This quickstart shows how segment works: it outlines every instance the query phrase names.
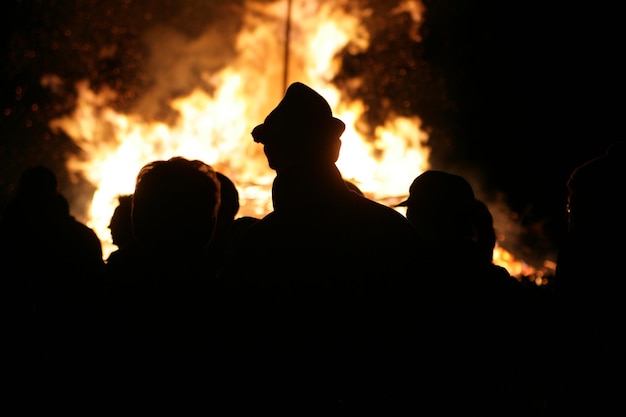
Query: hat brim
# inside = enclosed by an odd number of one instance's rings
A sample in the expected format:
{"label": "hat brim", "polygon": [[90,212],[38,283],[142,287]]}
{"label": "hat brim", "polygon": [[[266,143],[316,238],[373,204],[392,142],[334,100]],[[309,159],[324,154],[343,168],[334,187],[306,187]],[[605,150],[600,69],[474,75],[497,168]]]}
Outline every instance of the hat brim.
{"label": "hat brim", "polygon": [[[319,125],[311,126],[307,128],[306,126],[297,126],[289,125],[285,126],[284,134],[288,134],[296,136],[298,135],[302,136],[306,132],[309,134],[317,135],[321,139],[328,138],[335,139],[340,137],[345,130],[345,123],[339,119],[334,117],[332,117]],[[264,122],[264,123],[258,125],[252,130],[251,135],[254,141],[258,143],[265,144],[271,140],[272,136],[276,136],[278,130],[276,124]]]}
{"label": "hat brim", "polygon": [[260,124],[254,128],[251,133],[251,135],[253,138],[254,142],[260,143],[264,144],[266,139],[267,139],[267,130],[265,125],[264,124]]}

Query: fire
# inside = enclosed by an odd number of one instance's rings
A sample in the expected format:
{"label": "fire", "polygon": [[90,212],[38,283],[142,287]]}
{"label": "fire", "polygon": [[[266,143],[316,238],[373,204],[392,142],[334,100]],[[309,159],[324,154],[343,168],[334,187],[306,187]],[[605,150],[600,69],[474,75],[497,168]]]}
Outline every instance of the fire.
{"label": "fire", "polygon": [[[326,98],[336,116],[346,124],[338,166],[345,177],[355,183],[367,196],[391,207],[404,198],[413,179],[429,167],[428,135],[422,129],[419,117],[390,117],[383,125],[374,127],[372,137],[364,137],[356,126],[366,108],[361,101],[347,98],[330,83],[339,69],[337,57],[341,51],[360,52],[369,46],[369,33],[359,19],[372,11],[350,9],[347,1],[319,1],[299,0],[291,2],[247,2],[244,10],[243,25],[236,38],[236,54],[217,70],[210,65],[203,69],[198,86],[189,94],[168,99],[165,105],[177,116],[168,122],[147,117],[143,107],[150,98],[162,96],[156,90],[143,92],[148,99],[141,101],[133,111],[123,114],[113,109],[118,93],[106,88],[94,92],[86,80],[76,84],[78,95],[75,112],[50,123],[51,129],[65,132],[83,151],[80,156],[71,156],[67,163],[69,172],[85,177],[95,188],[85,221],[101,237],[105,259],[114,249],[108,227],[119,194],[132,193],[136,174],[146,162],[178,156],[203,160],[231,178],[239,188],[241,204],[239,215],[261,217],[271,211],[271,186],[275,173],[269,168],[261,146],[253,142],[250,133],[281,99],[287,84],[293,81],[303,81]],[[190,65],[196,68],[219,59],[202,55],[201,51],[218,54],[219,35],[209,29],[207,35],[194,42],[180,41],[173,45],[172,36],[163,41],[156,32],[148,36],[162,61],[178,62],[180,56],[196,57]],[[519,262],[500,246],[494,254],[495,262],[507,267],[514,275],[528,272],[530,267]],[[421,21],[422,4],[417,0],[403,0],[396,10],[410,13],[417,26]],[[157,76],[157,80],[168,83],[167,77]]]}
{"label": "fire", "polygon": [[[330,82],[338,69],[335,56],[346,48],[357,51],[368,48],[368,33],[353,10],[348,14],[345,2],[314,2],[302,0],[291,2],[289,39],[285,38],[286,2],[264,3],[249,2],[245,8],[244,24],[236,40],[237,54],[229,64],[217,71],[206,70],[202,75],[202,83],[188,95],[171,99],[167,104],[178,116],[169,123],[143,118],[141,108],[123,115],[112,108],[117,96],[115,91],[104,89],[94,92],[86,80],[77,84],[78,97],[74,113],[52,121],[50,128],[63,131],[85,152],[69,159],[67,165],[70,172],[82,175],[96,187],[86,221],[101,237],[105,258],[113,249],[108,225],[116,203],[116,195],[133,192],[136,174],[145,163],[157,159],[167,159],[176,155],[203,160],[231,178],[239,187],[241,202],[240,215],[262,216],[271,210],[271,186],[275,173],[269,168],[261,146],[253,142],[249,132],[260,123],[282,97],[284,90],[284,75],[288,74],[288,82],[299,80],[309,85],[327,99],[335,115],[346,123],[338,166],[346,178],[354,182],[369,197],[391,205],[401,200],[415,176],[429,168],[427,140],[419,118],[394,117],[374,129],[374,137],[363,137],[355,125],[365,110],[362,102],[344,97]],[[285,68],[285,44],[291,45],[288,51],[288,64]],[[199,45],[190,45],[197,51]]]}

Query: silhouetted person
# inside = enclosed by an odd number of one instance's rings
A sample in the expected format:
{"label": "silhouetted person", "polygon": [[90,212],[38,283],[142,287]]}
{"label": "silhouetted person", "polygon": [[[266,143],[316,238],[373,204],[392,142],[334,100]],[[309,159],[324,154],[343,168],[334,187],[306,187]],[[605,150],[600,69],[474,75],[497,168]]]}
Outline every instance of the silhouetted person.
{"label": "silhouetted person", "polygon": [[[36,166],[23,170],[14,196],[4,211],[0,225],[0,267],[2,271],[2,304],[6,311],[5,353],[12,346],[21,346],[9,361],[17,370],[16,382],[21,378],[27,378],[29,385],[28,392],[46,402],[49,398],[40,397],[41,393],[59,386],[71,391],[77,387],[73,383],[82,379],[79,370],[88,354],[92,333],[92,303],[103,282],[104,264],[100,240],[94,231],[71,216],[68,201],[59,192],[56,174],[46,166]],[[61,371],[68,377],[63,382],[56,379]]]}
{"label": "silhouetted person", "polygon": [[419,264],[418,236],[403,216],[395,210],[368,199],[349,189],[335,163],[339,155],[345,124],[333,116],[329,105],[321,95],[302,83],[292,83],[280,103],[252,133],[255,142],[262,144],[270,167],[276,171],[272,192],[274,210],[248,229],[235,248],[220,279],[237,295],[228,310],[233,317],[243,351],[240,357],[247,359],[250,393],[256,390],[262,404],[273,407],[291,405],[296,415],[309,407],[322,407],[326,413],[345,407],[376,407],[391,393],[389,368],[399,354],[391,353],[399,344],[398,339],[412,332],[401,323],[409,316],[404,311],[408,286],[404,267],[410,253]]}
{"label": "silhouetted person", "polygon": [[215,232],[212,240],[210,244],[207,248],[207,255],[210,259],[210,263],[216,268],[215,274],[222,268],[226,255],[231,249],[235,242],[244,231],[251,225],[258,221],[258,218],[247,216],[237,217],[240,208],[239,195],[236,185],[229,177],[222,173],[216,172],[217,177],[220,182],[220,207],[218,212]]}
{"label": "silhouetted person", "polygon": [[[522,285],[504,269],[493,264],[488,252],[495,240],[489,229],[486,248],[476,234],[478,223],[476,200],[471,184],[462,176],[440,170],[427,170],[416,177],[410,187],[409,198],[398,205],[406,207],[406,217],[429,242],[430,258],[434,265],[429,280],[423,283],[425,297],[416,299],[420,313],[420,328],[425,335],[422,347],[427,359],[417,379],[425,378],[421,389],[431,394],[425,396],[424,404],[438,404],[440,413],[453,412],[462,403],[463,413],[493,415],[533,415],[543,407],[541,395],[531,384],[540,379],[527,354],[535,337],[528,316],[530,302]],[[489,221],[482,226],[493,227]]]}
{"label": "silhouetted person", "polygon": [[556,388],[551,404],[552,415],[566,415],[575,412],[590,415],[624,415],[626,408],[623,401],[625,385],[622,377],[626,369],[626,345],[622,333],[625,323],[626,311],[623,257],[626,252],[626,219],[623,208],[623,193],[626,182],[626,143],[618,141],[608,148],[605,154],[587,161],[573,170],[567,183],[568,195],[567,207],[569,212],[567,233],[560,249],[555,274],[556,303],[557,364],[554,383]]}
{"label": "silhouetted person", "polygon": [[495,247],[496,249],[497,237],[492,214],[488,206],[482,201],[476,198],[474,201],[474,208],[473,212],[474,236],[473,240],[476,242],[477,249],[486,264],[492,264],[494,270],[500,270],[504,276],[510,275],[506,268],[493,264]]}
{"label": "silhouetted person", "polygon": [[110,253],[106,260],[105,269],[109,278],[119,276],[118,270],[132,267],[132,263],[136,261],[139,254],[139,246],[134,236],[132,226],[132,194],[118,195],[118,204],[111,217],[109,225],[113,244],[117,246],[117,249]]}
{"label": "silhouetted person", "polygon": [[40,326],[44,329],[55,328],[64,328],[71,323],[81,299],[93,295],[93,291],[102,283],[104,265],[100,240],[94,231],[70,215],[68,202],[59,192],[55,173],[46,167],[37,166],[23,171],[14,197],[3,214],[0,230],[0,255],[2,260],[3,280],[10,281],[27,294],[28,305],[27,309],[33,326]]}
{"label": "silhouetted person", "polygon": [[464,245],[472,240],[474,231],[472,222],[474,199],[473,189],[467,180],[459,175],[437,170],[427,170],[416,177],[409,188],[409,198],[396,205],[400,207],[406,207],[406,217],[427,239],[431,247],[443,247],[447,249],[455,245]]}
{"label": "silhouetted person", "polygon": [[207,367],[209,362],[214,360],[211,349],[212,345],[220,343],[211,326],[215,301],[213,267],[208,264],[205,251],[214,234],[220,202],[220,183],[213,168],[200,160],[190,160],[180,156],[165,160],[153,161],[143,166],[137,176],[132,205],[132,224],[133,232],[141,251],[141,256],[132,268],[114,280],[117,284],[104,298],[104,319],[108,327],[110,362],[109,376],[116,378],[113,386],[125,388],[137,396],[132,401],[145,401],[145,395],[156,395],[154,406],[158,408],[159,401],[170,398],[184,405],[196,398],[197,390],[208,390],[208,378],[217,378]]}

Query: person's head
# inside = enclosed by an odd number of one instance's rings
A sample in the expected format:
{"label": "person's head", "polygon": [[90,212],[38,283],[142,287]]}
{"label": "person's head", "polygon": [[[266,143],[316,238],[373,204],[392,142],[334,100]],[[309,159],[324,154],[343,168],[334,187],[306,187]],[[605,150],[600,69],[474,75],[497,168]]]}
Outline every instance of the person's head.
{"label": "person's head", "polygon": [[427,170],[415,178],[410,187],[408,198],[396,206],[406,207],[406,217],[425,237],[435,244],[450,243],[461,240],[472,240],[473,234],[472,214],[474,206],[474,194],[470,183],[462,176],[438,170]]}
{"label": "person's head", "polygon": [[37,165],[24,170],[21,175],[14,196],[2,213],[2,217],[20,219],[35,222],[45,222],[57,220],[60,213],[60,198],[56,174],[50,169],[41,165]]}
{"label": "person's head", "polygon": [[341,145],[340,138],[345,129],[345,124],[340,120],[334,117],[327,101],[318,93],[303,83],[295,82],[289,86],[283,98],[274,110],[266,117],[265,121],[254,128],[251,134],[255,142],[263,144],[265,153],[270,167],[278,171],[300,164],[315,163],[336,163]]}
{"label": "person's head", "polygon": [[220,183],[220,206],[218,212],[218,218],[228,222],[229,223],[234,220],[240,208],[239,195],[237,188],[231,179],[221,172],[216,172],[216,175]]}
{"label": "person's head", "polygon": [[218,212],[216,225],[213,239],[213,243],[218,246],[223,244],[226,237],[234,222],[240,207],[238,190],[232,180],[222,173],[216,171],[216,175],[220,183],[220,206]]}
{"label": "person's head", "polygon": [[47,201],[57,201],[58,185],[56,174],[51,169],[44,166],[39,165],[28,168],[22,172],[16,191],[16,198],[23,200],[30,201],[35,204]]}
{"label": "person's head", "polygon": [[112,241],[118,248],[131,247],[134,245],[134,238],[132,230],[132,222],[131,218],[132,208],[132,194],[124,194],[117,196],[118,204],[111,217],[109,227],[111,233]]}
{"label": "person's head", "polygon": [[205,247],[211,240],[215,229],[217,215],[220,203],[220,183],[213,168],[200,160],[191,160],[181,157],[174,157],[168,160],[161,160],[150,162],[142,167],[137,177],[133,198],[132,217],[133,232],[139,246],[151,250],[182,250]]}
{"label": "person's head", "polygon": [[602,235],[600,234],[614,233],[618,230],[625,231],[626,217],[623,213],[622,206],[622,191],[626,182],[626,143],[622,141],[615,143],[607,149],[606,154],[588,161],[577,167],[571,174],[567,183],[568,193],[568,200],[567,205],[569,230],[578,233]]}
{"label": "person's head", "polygon": [[66,218],[71,217],[70,211],[70,207],[68,199],[62,194],[57,192],[56,197],[56,211],[59,218]]}

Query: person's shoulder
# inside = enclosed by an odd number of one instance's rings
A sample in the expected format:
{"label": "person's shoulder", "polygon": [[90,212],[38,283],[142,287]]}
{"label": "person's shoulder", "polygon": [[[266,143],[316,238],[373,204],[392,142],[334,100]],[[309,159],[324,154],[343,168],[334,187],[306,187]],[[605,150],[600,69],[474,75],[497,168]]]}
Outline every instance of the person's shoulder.
{"label": "person's shoulder", "polygon": [[400,222],[407,222],[406,218],[399,212],[392,207],[391,207],[362,195],[352,192],[350,195],[351,203],[355,205],[357,208],[362,210],[362,213],[373,215],[392,220],[394,219]]}
{"label": "person's shoulder", "polygon": [[79,221],[73,217],[70,217],[67,222],[68,230],[73,233],[78,237],[83,237],[81,238],[92,240],[92,241],[96,240],[100,241],[100,240],[95,230],[86,224]]}
{"label": "person's shoulder", "polygon": [[376,201],[363,197],[355,196],[360,198],[359,206],[355,211],[355,216],[363,216],[368,221],[371,226],[379,225],[384,228],[388,229],[391,232],[398,233],[405,233],[409,235],[417,235],[417,231],[414,226],[410,223],[404,215],[392,207],[388,206]]}

